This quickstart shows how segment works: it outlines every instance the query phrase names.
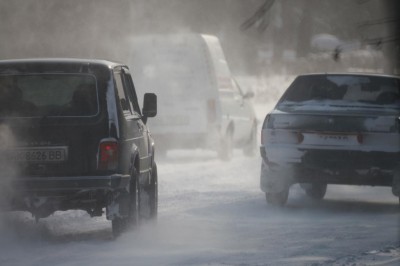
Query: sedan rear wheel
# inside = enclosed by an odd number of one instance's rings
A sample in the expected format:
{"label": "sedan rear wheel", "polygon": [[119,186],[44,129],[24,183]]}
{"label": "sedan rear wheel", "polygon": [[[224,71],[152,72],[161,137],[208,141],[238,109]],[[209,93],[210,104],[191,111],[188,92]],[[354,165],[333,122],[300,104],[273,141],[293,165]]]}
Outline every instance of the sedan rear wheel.
{"label": "sedan rear wheel", "polygon": [[316,200],[320,200],[323,199],[326,193],[327,189],[327,184],[323,183],[314,183],[310,184],[307,184],[304,189],[307,195],[311,198]]}
{"label": "sedan rear wheel", "polygon": [[288,199],[289,191],[289,189],[285,189],[284,191],[278,192],[266,192],[266,199],[267,203],[272,205],[275,206],[284,206],[286,203]]}

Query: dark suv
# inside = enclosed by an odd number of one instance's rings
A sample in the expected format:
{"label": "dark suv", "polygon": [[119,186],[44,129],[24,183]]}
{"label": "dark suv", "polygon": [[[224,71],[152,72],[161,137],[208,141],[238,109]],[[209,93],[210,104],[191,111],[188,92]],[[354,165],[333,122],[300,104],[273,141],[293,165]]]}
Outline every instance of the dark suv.
{"label": "dark suv", "polygon": [[156,116],[157,110],[156,95],[149,93],[144,94],[143,110],[140,110],[132,78],[126,65],[99,60],[61,59],[0,60],[0,140],[1,148],[0,165],[1,185],[0,189],[1,203],[10,210],[30,211],[37,219],[46,217],[58,210],[80,209],[86,211],[92,216],[101,216],[105,210],[107,219],[111,220],[113,232],[116,236],[141,218],[151,219],[157,216],[157,169],[154,160],[154,142],[146,125],[147,118]]}

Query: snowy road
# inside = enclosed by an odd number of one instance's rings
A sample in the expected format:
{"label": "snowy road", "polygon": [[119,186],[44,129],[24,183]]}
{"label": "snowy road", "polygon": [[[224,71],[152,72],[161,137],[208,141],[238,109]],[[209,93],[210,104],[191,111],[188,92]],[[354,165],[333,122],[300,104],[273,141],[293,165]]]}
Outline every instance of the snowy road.
{"label": "snowy road", "polygon": [[[325,199],[319,203],[309,200],[297,185],[291,188],[288,204],[283,209],[267,206],[264,195],[259,188],[260,156],[246,157],[237,149],[231,162],[220,162],[215,152],[198,150],[193,151],[171,151],[164,161],[158,161],[159,177],[159,217],[157,223],[145,225],[113,241],[111,233],[111,223],[103,218],[90,218],[86,213],[79,211],[59,212],[37,223],[26,213],[15,213],[4,215],[0,221],[0,266],[29,265],[41,266],[64,265],[222,265],[400,265],[400,211],[397,198],[392,195],[391,188],[347,186],[329,186]],[[264,107],[256,106],[257,114],[263,114],[268,111]]]}
{"label": "snowy road", "polygon": [[0,227],[0,265],[174,265],[351,265],[367,258],[375,263],[381,260],[398,263],[399,254],[397,248],[400,238],[400,213],[396,199],[388,188],[329,186],[325,201],[316,203],[306,198],[298,186],[292,187],[288,205],[280,210],[267,205],[258,185],[260,157],[245,158],[240,151],[235,151],[235,158],[230,162],[219,162],[213,152],[199,151],[193,152],[177,151],[169,153],[165,161],[159,162],[160,195],[159,218],[157,224],[145,225],[112,241],[110,223],[103,218],[90,219],[85,213],[77,211],[60,212],[36,224],[28,214],[16,213],[3,218]]}

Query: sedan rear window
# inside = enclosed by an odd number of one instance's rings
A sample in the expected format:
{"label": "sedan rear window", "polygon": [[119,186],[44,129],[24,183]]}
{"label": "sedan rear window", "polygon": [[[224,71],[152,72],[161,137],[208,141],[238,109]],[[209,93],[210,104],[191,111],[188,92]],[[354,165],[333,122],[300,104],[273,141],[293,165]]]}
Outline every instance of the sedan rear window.
{"label": "sedan rear window", "polygon": [[27,75],[0,75],[0,117],[41,117],[64,116],[95,116],[98,112],[98,96],[95,77],[87,74],[31,74]]}
{"label": "sedan rear window", "polygon": [[299,76],[291,85],[280,102],[330,101],[337,103],[343,102],[347,103],[360,104],[387,105],[400,104],[400,85],[399,80],[395,78],[374,76],[340,75],[313,75],[309,76]]}

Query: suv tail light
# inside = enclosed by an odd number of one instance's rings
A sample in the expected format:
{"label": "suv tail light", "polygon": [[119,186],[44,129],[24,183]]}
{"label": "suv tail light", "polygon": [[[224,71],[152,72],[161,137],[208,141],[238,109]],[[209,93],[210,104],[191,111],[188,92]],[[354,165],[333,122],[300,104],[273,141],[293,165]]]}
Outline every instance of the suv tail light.
{"label": "suv tail light", "polygon": [[101,140],[99,145],[98,160],[98,169],[101,170],[116,170],[118,166],[118,152],[119,154],[117,140],[112,138],[106,138],[108,139],[103,139]]}

